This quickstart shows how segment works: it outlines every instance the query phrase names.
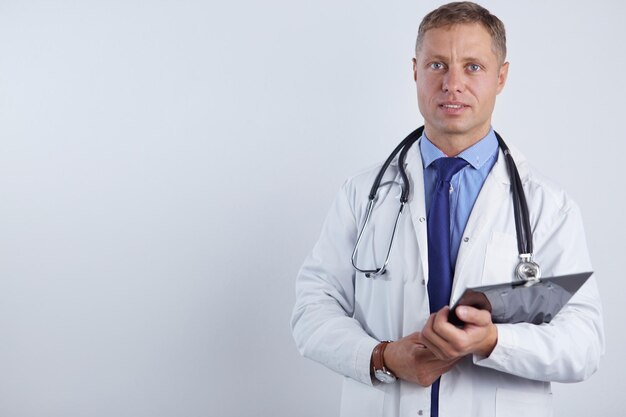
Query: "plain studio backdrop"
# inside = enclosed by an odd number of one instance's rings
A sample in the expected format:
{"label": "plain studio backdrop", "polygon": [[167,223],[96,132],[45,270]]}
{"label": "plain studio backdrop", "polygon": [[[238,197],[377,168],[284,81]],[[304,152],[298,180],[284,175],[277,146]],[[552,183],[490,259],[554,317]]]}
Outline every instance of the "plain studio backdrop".
{"label": "plain studio backdrop", "polygon": [[[0,416],[100,416],[145,417],[338,416],[341,377],[298,355],[289,328],[296,272],[316,240],[325,214],[339,186],[350,175],[383,159],[401,138],[420,124],[410,64],[417,27],[423,15],[442,3],[431,1],[173,1],[0,0]],[[493,124],[503,137],[523,151],[538,170],[564,187],[582,208],[590,250],[605,309],[607,350],[599,371],[585,383],[554,386],[556,416],[620,416],[626,408],[623,384],[626,344],[624,328],[624,210],[624,96],[626,92],[625,2],[532,1],[482,3],[507,24],[510,69],[508,84],[499,98]]]}

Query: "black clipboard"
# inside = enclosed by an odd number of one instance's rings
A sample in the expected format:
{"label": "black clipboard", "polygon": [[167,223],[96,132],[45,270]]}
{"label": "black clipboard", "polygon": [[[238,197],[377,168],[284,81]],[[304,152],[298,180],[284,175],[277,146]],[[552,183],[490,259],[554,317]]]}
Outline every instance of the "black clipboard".
{"label": "black clipboard", "polygon": [[594,272],[584,272],[575,274],[542,278],[534,282],[515,281],[511,283],[497,284],[466,289],[461,297],[450,310],[449,317],[449,322],[460,327],[464,324],[455,313],[457,306],[466,305],[490,311],[493,323],[518,323],[523,322],[536,324],[549,323],[552,319],[589,278]]}

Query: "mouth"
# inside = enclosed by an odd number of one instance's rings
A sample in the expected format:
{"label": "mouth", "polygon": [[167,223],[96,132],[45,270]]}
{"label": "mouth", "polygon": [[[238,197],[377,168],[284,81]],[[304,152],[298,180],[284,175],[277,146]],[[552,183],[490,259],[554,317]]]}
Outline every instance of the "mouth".
{"label": "mouth", "polygon": [[462,113],[465,109],[471,107],[463,103],[457,102],[446,102],[438,105],[438,107],[442,110],[447,114],[449,114],[453,115]]}

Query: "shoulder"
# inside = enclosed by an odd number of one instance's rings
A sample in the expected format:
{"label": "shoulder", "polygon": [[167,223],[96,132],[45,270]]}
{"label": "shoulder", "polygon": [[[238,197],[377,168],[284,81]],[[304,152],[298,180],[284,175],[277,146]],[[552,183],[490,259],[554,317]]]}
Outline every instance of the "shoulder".
{"label": "shoulder", "polygon": [[397,162],[394,160],[386,169],[378,187],[373,190],[374,185],[384,163],[380,162],[357,172],[347,178],[341,187],[338,196],[342,204],[346,204],[357,220],[358,222],[366,212],[369,200],[369,196],[372,191],[376,194],[376,202],[377,210],[381,210],[388,203],[396,201],[395,196],[399,194],[393,192],[393,190],[399,190],[402,186],[399,175]]}
{"label": "shoulder", "polygon": [[527,201],[534,238],[538,244],[548,239],[552,240],[557,232],[565,236],[582,236],[583,227],[582,216],[578,205],[564,189],[551,179],[542,174],[539,169],[528,162],[521,152],[511,147],[512,154],[519,168]]}
{"label": "shoulder", "polygon": [[[366,199],[383,165],[383,162],[379,162],[355,173],[347,178],[342,185],[342,190],[352,196],[364,195]],[[395,178],[397,171],[397,165],[396,161],[393,161],[385,172],[383,181],[387,181],[391,178]]]}
{"label": "shoulder", "polygon": [[564,214],[573,209],[577,208],[576,203],[563,188],[551,179],[541,173],[540,169],[533,165],[518,148],[510,145],[511,153],[516,163],[525,190],[528,195],[528,198],[534,200],[528,202],[534,204],[540,203],[544,206],[548,206]]}

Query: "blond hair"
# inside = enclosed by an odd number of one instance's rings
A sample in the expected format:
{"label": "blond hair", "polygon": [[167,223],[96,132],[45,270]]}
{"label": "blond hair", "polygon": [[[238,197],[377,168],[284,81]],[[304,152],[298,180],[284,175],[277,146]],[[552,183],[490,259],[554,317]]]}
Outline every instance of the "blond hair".
{"label": "blond hair", "polygon": [[452,26],[458,24],[466,24],[479,23],[487,30],[492,39],[494,53],[498,56],[500,63],[504,63],[506,56],[506,35],[504,25],[500,19],[481,6],[472,2],[465,1],[463,2],[454,2],[443,5],[427,14],[423,19],[419,26],[415,49],[415,54],[417,55],[421,47],[425,33],[430,29],[446,27]]}

